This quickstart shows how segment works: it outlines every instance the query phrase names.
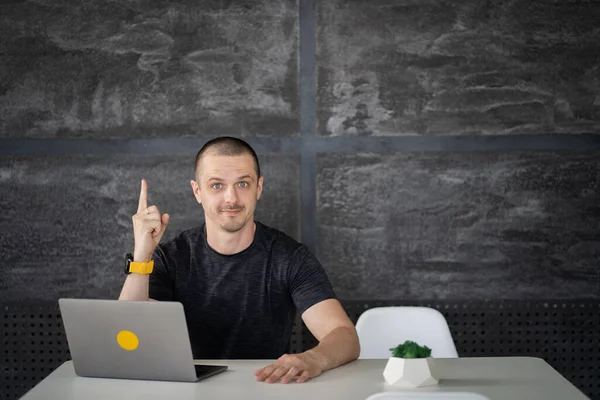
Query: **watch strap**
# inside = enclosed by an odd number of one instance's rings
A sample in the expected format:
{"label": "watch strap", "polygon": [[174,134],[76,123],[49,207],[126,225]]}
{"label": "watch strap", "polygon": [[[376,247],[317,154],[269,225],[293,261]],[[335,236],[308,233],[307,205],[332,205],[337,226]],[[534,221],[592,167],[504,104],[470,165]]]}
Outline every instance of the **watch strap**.
{"label": "watch strap", "polygon": [[147,262],[133,262],[134,258],[132,253],[126,254],[126,258],[125,273],[128,274],[132,273],[143,274],[148,274],[152,273],[154,264],[154,259]]}
{"label": "watch strap", "polygon": [[131,273],[144,274],[148,274],[152,273],[154,264],[154,260],[150,260],[149,262],[139,262],[131,261],[129,264],[129,272]]}

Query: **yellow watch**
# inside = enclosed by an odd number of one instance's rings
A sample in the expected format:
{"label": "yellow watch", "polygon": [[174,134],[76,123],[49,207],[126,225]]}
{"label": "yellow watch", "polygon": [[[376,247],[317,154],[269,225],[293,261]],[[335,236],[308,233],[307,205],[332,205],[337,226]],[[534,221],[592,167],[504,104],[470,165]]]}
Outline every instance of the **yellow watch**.
{"label": "yellow watch", "polygon": [[137,262],[133,261],[133,254],[127,254],[126,259],[126,265],[125,272],[128,274],[133,273],[142,274],[146,275],[152,273],[154,264],[154,260],[150,260],[149,262]]}

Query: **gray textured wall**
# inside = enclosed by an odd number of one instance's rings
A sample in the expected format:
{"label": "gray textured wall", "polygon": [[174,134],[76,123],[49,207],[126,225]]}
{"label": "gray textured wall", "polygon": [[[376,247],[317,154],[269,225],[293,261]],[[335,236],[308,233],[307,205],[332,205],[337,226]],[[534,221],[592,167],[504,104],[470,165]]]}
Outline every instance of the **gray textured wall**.
{"label": "gray textured wall", "polygon": [[[164,156],[140,156],[131,158],[82,156],[78,157],[28,158],[12,158],[4,161],[0,173],[0,189],[2,193],[0,222],[2,258],[0,273],[0,300],[50,300],[65,296],[74,296],[116,298],[124,281],[124,254],[133,251],[133,235],[131,217],[136,211],[141,176],[148,180],[150,204],[158,205],[160,211],[170,213],[171,219],[163,240],[168,240],[183,230],[192,228],[204,222],[202,207],[195,201],[189,181],[193,178],[193,159]],[[257,218],[269,225],[277,226],[292,237],[299,238],[299,194],[297,186],[288,184],[298,180],[298,158],[281,155],[267,155],[262,157],[261,168],[267,177],[264,184],[264,193],[257,207]]]}
{"label": "gray textured wall", "polygon": [[318,196],[319,212],[319,257],[331,270],[331,277],[343,298],[436,299],[493,299],[596,298],[600,293],[600,197],[600,152],[536,152],[522,153],[481,152],[477,153],[413,153],[387,156],[375,155],[324,156],[319,159]]}
{"label": "gray textured wall", "polygon": [[281,0],[139,2],[133,1],[26,1],[0,6],[0,50],[3,56],[0,71],[0,137],[174,137],[223,134],[248,134],[290,136],[297,133],[297,65],[298,27],[295,1]]}
{"label": "gray textured wall", "polygon": [[476,1],[391,1],[331,0],[319,3],[319,133],[323,135],[404,135],[499,134],[597,131],[600,127],[600,8],[597,1],[552,1],[534,0]]}
{"label": "gray textured wall", "polygon": [[[499,1],[319,1],[313,10],[309,1],[247,0],[155,3],[119,2],[26,1],[0,5],[0,301],[51,300],[63,296],[116,297],[123,281],[122,259],[132,246],[131,214],[135,211],[140,178],[148,178],[151,200],[173,216],[165,238],[202,222],[202,214],[189,189],[193,157],[203,139],[222,134],[241,136],[258,145],[266,176],[265,195],[258,207],[258,219],[310,244],[326,268],[340,298],[467,299],[600,298],[600,8],[596,2]],[[497,149],[494,141],[476,141],[480,135],[511,138]],[[459,151],[447,148],[443,137],[459,135]],[[586,141],[575,141],[584,132],[592,133]],[[126,142],[121,139],[151,139],[147,142]],[[402,141],[422,136],[423,142]],[[366,153],[363,144],[378,151]]]}

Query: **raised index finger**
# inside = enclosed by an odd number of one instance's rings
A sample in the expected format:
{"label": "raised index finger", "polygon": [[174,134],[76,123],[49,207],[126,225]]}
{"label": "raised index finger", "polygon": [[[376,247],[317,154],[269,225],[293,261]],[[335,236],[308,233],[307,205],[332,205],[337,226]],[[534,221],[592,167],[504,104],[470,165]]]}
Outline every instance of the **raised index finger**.
{"label": "raised index finger", "polygon": [[138,213],[142,213],[141,212],[146,210],[148,206],[147,200],[148,198],[148,194],[147,183],[144,178],[141,181],[141,188],[138,207]]}

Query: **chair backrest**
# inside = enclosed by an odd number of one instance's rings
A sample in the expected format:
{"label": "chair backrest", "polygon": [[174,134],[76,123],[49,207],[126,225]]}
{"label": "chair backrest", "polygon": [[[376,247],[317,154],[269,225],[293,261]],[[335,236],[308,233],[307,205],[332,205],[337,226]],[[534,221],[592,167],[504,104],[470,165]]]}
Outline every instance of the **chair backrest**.
{"label": "chair backrest", "polygon": [[393,348],[407,340],[410,340],[429,347],[432,351],[431,356],[437,358],[459,358],[447,323],[443,315],[435,309],[424,307],[381,307],[370,309],[362,313],[357,322],[356,327],[360,342],[361,350],[360,358],[381,359],[389,358],[391,354],[390,348]]}

